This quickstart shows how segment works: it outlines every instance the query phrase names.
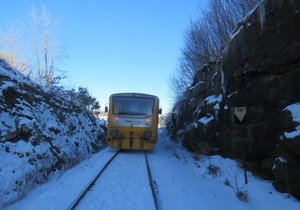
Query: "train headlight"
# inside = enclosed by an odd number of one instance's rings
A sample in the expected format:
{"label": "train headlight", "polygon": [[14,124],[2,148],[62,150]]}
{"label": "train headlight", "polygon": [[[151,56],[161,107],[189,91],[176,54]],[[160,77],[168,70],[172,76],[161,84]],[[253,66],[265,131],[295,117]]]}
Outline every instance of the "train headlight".
{"label": "train headlight", "polygon": [[146,120],[145,118],[146,123],[150,123],[151,122],[151,118],[150,117],[146,117]]}
{"label": "train headlight", "polygon": [[118,137],[119,135],[119,131],[115,129],[113,129],[110,131],[110,135],[113,137]]}
{"label": "train headlight", "polygon": [[152,136],[152,132],[150,131],[146,131],[143,133],[143,137],[146,139],[150,139]]}

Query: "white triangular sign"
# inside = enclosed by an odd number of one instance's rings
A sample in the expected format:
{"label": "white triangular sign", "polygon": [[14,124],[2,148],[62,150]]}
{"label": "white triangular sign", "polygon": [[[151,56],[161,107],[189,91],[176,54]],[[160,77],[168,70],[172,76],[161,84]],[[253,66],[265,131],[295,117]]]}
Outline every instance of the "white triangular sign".
{"label": "white triangular sign", "polygon": [[242,122],[246,114],[246,107],[235,107],[234,109],[234,113],[237,118]]}

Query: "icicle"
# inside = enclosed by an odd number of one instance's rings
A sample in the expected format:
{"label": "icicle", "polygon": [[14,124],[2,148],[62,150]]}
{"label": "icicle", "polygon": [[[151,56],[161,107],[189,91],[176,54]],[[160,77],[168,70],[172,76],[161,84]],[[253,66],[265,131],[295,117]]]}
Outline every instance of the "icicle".
{"label": "icicle", "polygon": [[225,95],[226,90],[225,87],[224,73],[222,68],[221,71],[221,82],[223,95]]}
{"label": "icicle", "polygon": [[264,4],[263,2],[265,1],[261,1],[261,3],[259,5],[259,18],[261,29],[262,30],[264,29],[265,21],[265,17],[266,13]]}

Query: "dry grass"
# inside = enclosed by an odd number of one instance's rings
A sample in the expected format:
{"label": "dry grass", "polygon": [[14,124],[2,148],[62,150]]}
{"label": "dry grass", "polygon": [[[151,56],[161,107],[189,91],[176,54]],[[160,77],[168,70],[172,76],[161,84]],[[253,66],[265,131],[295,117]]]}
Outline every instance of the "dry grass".
{"label": "dry grass", "polygon": [[247,192],[239,190],[236,191],[236,196],[240,201],[244,202],[248,202],[249,199],[248,194]]}

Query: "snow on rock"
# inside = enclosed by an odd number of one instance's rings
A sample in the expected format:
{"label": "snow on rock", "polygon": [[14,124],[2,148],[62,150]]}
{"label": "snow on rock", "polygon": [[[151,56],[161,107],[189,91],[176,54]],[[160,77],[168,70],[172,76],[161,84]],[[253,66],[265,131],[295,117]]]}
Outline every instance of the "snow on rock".
{"label": "snow on rock", "polygon": [[220,108],[220,103],[222,102],[222,98],[223,98],[222,94],[218,95],[219,96],[215,95],[211,95],[205,98],[204,101],[206,101],[208,105],[213,105],[214,114],[216,117],[217,119]]}
{"label": "snow on rock", "polygon": [[220,94],[219,96],[214,95],[208,96],[206,99],[205,97],[205,101],[208,103],[206,104],[220,103],[222,100],[222,95]]}
{"label": "snow on rock", "polygon": [[104,132],[105,124],[92,116],[87,110],[67,97],[63,95],[59,95],[59,92],[48,88],[42,88],[22,74],[11,69],[4,60],[0,59],[0,164],[0,209],[12,202],[22,197],[36,185],[46,182],[51,174],[61,171],[70,167],[99,150],[102,146],[102,141],[105,136]]}
{"label": "snow on rock", "polygon": [[296,103],[290,105],[283,109],[285,112],[285,110],[289,111],[292,115],[293,119],[293,121],[298,122],[300,122],[300,102]]}
{"label": "snow on rock", "polygon": [[290,132],[284,132],[285,137],[288,139],[292,139],[298,136],[300,136],[300,126],[297,126],[295,129],[297,130]]}
{"label": "snow on rock", "polygon": [[241,33],[240,32],[243,28],[242,24],[240,27],[235,29],[230,35],[230,39],[233,40],[237,35],[237,34]]}
{"label": "snow on rock", "polygon": [[210,121],[214,120],[214,116],[212,115],[204,117],[203,117],[198,120],[198,122],[203,123],[201,124],[207,125]]}
{"label": "snow on rock", "polygon": [[232,40],[236,38],[239,33],[243,30],[244,26],[244,24],[247,28],[251,26],[252,25],[250,21],[249,23],[250,18],[254,12],[258,10],[259,14],[259,19],[261,27],[261,30],[263,30],[265,22],[265,8],[262,0],[257,6],[250,11],[244,18],[239,21],[236,27],[232,32],[230,35],[230,39]]}
{"label": "snow on rock", "polygon": [[198,124],[195,122],[191,123],[190,126],[194,128],[198,128]]}
{"label": "snow on rock", "polygon": [[[283,111],[289,111],[291,114],[294,122],[300,123],[300,102],[299,102],[290,105],[283,109]],[[295,131],[289,132],[284,132],[284,136],[288,139],[292,139],[298,136],[300,136],[300,125],[298,125],[295,129]]]}
{"label": "snow on rock", "polygon": [[282,163],[287,163],[287,160],[282,157],[278,157],[274,160],[277,160],[281,162]]}

